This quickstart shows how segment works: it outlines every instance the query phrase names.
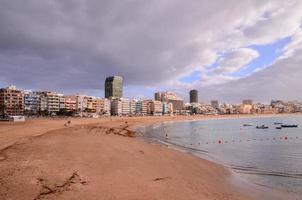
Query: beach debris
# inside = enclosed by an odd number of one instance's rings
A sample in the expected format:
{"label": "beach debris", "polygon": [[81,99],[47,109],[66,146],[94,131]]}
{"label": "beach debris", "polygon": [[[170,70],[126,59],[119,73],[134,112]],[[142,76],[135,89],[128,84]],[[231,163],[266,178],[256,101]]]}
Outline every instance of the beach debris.
{"label": "beach debris", "polygon": [[73,172],[73,174],[61,184],[57,184],[52,187],[48,185],[46,180],[42,178],[38,178],[37,180],[39,185],[40,184],[41,185],[41,189],[39,193],[34,199],[35,200],[40,200],[46,198],[50,195],[57,195],[63,192],[68,191],[70,190],[72,185],[76,184],[85,185],[87,184],[87,181],[81,179],[77,172]]}
{"label": "beach debris", "polygon": [[161,177],[153,179],[153,181],[160,181],[172,178],[170,177]]}

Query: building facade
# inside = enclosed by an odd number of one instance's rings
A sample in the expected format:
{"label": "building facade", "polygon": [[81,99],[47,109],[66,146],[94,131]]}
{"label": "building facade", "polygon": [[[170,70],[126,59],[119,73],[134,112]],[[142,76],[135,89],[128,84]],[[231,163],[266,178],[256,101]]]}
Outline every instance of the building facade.
{"label": "building facade", "polygon": [[66,111],[71,112],[76,112],[77,108],[77,106],[76,97],[74,96],[66,96],[64,97],[65,101],[65,107]]}
{"label": "building facade", "polygon": [[24,114],[29,115],[33,115],[38,114],[38,113],[40,109],[40,96],[38,92],[34,92],[29,90],[27,90],[23,92],[24,96]]}
{"label": "building facade", "polygon": [[105,98],[122,98],[123,96],[123,78],[120,76],[110,76],[112,77],[107,77],[105,81]]}
{"label": "building facade", "polygon": [[189,92],[190,98],[190,103],[198,103],[198,91],[196,90],[192,90]]}
{"label": "building facade", "polygon": [[122,115],[122,102],[118,99],[113,99],[113,101],[112,99],[110,103],[111,105],[111,115],[116,116]]}
{"label": "building facade", "polygon": [[47,101],[47,110],[49,113],[50,114],[56,114],[60,109],[60,97],[57,93],[53,92],[48,92],[46,93]]}
{"label": "building facade", "polygon": [[16,88],[15,86],[11,86],[9,87],[0,89],[0,115],[4,115],[15,116],[24,115],[24,96],[22,91],[17,89]]}
{"label": "building facade", "polygon": [[153,115],[162,115],[163,113],[163,106],[161,101],[151,101],[150,104],[150,114]]}
{"label": "building facade", "polygon": [[129,115],[130,113],[130,100],[128,99],[123,99],[121,100],[122,108],[122,115]]}
{"label": "building facade", "polygon": [[109,100],[105,98],[101,99],[97,99],[97,104],[96,113],[100,115],[110,115],[111,106],[110,105],[110,100]]}

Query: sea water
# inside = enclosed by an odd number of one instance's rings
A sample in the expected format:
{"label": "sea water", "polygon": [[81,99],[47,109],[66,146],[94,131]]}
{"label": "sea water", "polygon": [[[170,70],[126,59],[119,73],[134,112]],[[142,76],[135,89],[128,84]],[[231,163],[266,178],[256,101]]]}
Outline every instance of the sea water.
{"label": "sea water", "polygon": [[[189,121],[158,124],[139,128],[137,131],[143,134],[144,139],[171,144],[178,148],[182,149],[195,154],[199,156],[222,164],[240,175],[256,184],[275,189],[297,194],[302,195],[302,116],[291,116],[289,117],[269,117],[226,119],[214,119],[195,121]],[[275,129],[279,125],[273,124],[276,122],[287,124],[299,124],[299,128],[289,128]],[[256,129],[256,125],[264,125],[268,125],[269,129]],[[243,126],[243,124],[251,124],[254,126]]]}

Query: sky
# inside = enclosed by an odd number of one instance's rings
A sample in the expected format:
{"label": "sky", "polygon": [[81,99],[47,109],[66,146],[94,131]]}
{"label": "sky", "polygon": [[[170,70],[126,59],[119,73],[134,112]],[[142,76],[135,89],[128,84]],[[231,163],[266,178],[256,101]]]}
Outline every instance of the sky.
{"label": "sky", "polygon": [[103,97],[105,76],[120,75],[124,77],[124,96],[128,98],[152,98],[155,91],[168,90],[174,92],[187,101],[190,89],[198,89],[200,101],[206,102],[215,99],[223,102],[238,103],[245,99],[252,99],[256,102],[268,102],[272,99],[295,100],[302,100],[301,86],[302,80],[302,0],[275,0],[271,1],[247,0],[194,0],[190,1],[172,0],[159,1],[129,0],[44,0],[0,0],[0,87],[15,85],[20,89],[51,90],[67,94],[79,93]]}

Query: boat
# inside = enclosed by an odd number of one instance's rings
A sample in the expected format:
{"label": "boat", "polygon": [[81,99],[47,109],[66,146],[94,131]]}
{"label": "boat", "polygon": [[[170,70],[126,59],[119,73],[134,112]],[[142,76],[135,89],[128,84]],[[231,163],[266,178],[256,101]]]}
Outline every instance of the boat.
{"label": "boat", "polygon": [[242,125],[244,126],[253,126],[253,124],[249,123],[245,124]]}
{"label": "boat", "polygon": [[285,125],[287,124],[283,125],[280,126],[283,128],[294,128],[298,127],[298,125],[290,124]]}
{"label": "boat", "polygon": [[270,127],[263,125],[259,126],[256,126],[257,129],[268,129]]}
{"label": "boat", "polygon": [[284,123],[281,122],[274,122],[275,125],[280,125]]}
{"label": "boat", "polygon": [[281,125],[280,127],[276,127],[276,129],[282,129]]}

